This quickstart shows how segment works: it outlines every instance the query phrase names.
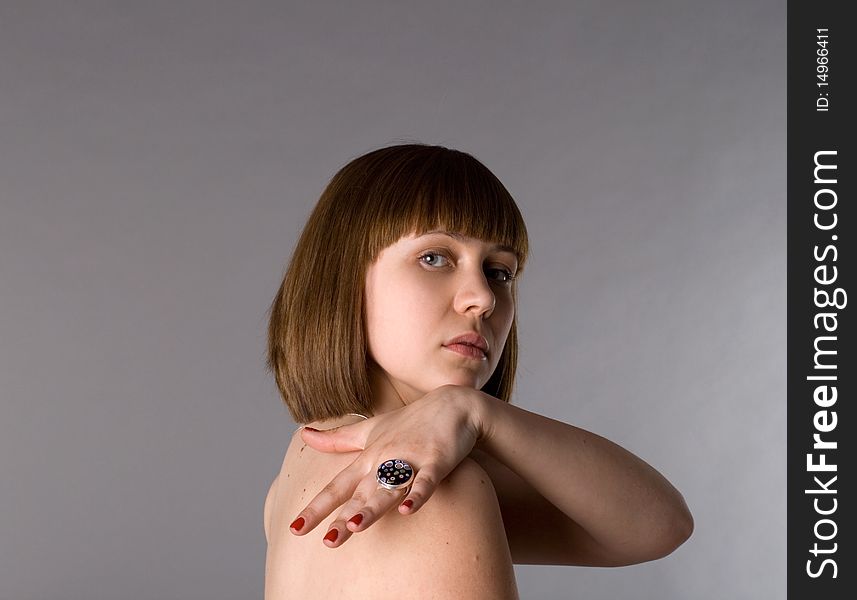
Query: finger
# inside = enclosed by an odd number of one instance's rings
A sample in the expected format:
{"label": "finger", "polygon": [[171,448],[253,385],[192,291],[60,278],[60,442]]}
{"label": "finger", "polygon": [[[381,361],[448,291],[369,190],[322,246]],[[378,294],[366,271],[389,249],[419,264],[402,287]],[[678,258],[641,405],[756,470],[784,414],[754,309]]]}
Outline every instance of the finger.
{"label": "finger", "polygon": [[345,504],[334,522],[331,523],[323,539],[325,545],[331,548],[339,547],[349,539],[353,533],[353,528],[360,524],[363,518],[363,514],[359,509],[365,505],[368,497],[374,491],[374,487],[367,485],[364,480],[357,488],[349,501]]}
{"label": "finger", "polygon": [[297,516],[290,526],[290,531],[296,535],[304,535],[312,530],[337,508],[352,496],[365,470],[361,471],[356,461],[338,474],[323,488]]}
{"label": "finger", "polygon": [[315,450],[322,452],[350,452],[364,449],[367,432],[365,427],[361,428],[364,422],[360,422],[327,430],[321,430],[305,427],[301,430],[301,437],[305,443]]}
{"label": "finger", "polygon": [[405,494],[405,490],[390,490],[377,486],[368,501],[357,513],[363,517],[359,519],[359,523],[352,520],[347,522],[347,527],[353,532],[361,532],[365,530],[381,518],[402,500]]}
{"label": "finger", "polygon": [[404,497],[398,508],[399,513],[405,515],[413,514],[426,503],[436,490],[441,479],[431,468],[427,467],[418,471],[410,490],[406,497]]}
{"label": "finger", "polygon": [[[366,503],[366,497],[358,489],[349,501],[345,504],[335,520],[330,525],[323,538],[323,543],[328,547],[332,548],[339,547],[347,541],[353,533],[347,526],[347,521],[355,516],[358,512],[359,507]],[[358,520],[363,517],[358,517]]]}

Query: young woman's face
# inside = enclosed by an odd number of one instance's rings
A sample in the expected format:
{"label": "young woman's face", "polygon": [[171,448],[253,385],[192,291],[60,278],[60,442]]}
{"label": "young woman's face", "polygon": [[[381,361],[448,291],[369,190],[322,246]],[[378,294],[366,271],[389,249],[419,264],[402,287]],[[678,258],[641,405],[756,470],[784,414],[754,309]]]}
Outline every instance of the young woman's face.
{"label": "young woman's face", "polygon": [[[419,236],[409,235],[383,250],[376,262],[368,268],[366,283],[366,323],[370,355],[402,400],[409,403],[441,385],[451,384],[480,388],[488,381],[498,362],[506,341],[515,312],[511,278],[517,271],[517,261],[514,252],[480,240],[443,232],[433,232]],[[483,337],[488,349],[486,353],[464,346],[451,344],[452,340],[463,334],[477,334]]]}

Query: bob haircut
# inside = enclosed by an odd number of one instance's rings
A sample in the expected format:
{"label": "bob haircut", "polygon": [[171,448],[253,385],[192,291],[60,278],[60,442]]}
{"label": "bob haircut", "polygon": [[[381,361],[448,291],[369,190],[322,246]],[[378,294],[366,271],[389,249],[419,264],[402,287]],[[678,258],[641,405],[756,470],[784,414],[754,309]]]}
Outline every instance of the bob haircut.
{"label": "bob haircut", "polygon": [[[517,254],[520,274],[528,254],[528,238],[524,221],[511,195],[493,173],[470,154],[439,146],[404,144],[374,150],[351,161],[333,176],[307,221],[281,285],[271,305],[268,333],[267,368],[274,376],[284,402],[296,423],[306,423],[354,413],[373,414],[373,405],[368,370],[370,362],[365,327],[365,283],[368,266],[376,260],[382,250],[408,235],[439,229],[510,247]],[[482,391],[509,403],[517,364],[517,313],[496,369]],[[517,305],[517,284],[513,280],[512,293]]]}

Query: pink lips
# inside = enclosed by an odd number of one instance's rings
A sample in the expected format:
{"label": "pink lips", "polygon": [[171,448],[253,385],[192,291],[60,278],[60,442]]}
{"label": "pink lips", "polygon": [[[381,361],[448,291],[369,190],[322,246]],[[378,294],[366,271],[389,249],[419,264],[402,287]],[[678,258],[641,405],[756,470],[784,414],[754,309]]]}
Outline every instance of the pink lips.
{"label": "pink lips", "polygon": [[467,357],[479,360],[487,360],[487,357],[484,351],[477,347],[465,344],[451,344],[443,347]]}
{"label": "pink lips", "polygon": [[468,357],[480,360],[486,360],[488,351],[489,350],[487,340],[482,336],[475,332],[466,332],[463,334],[459,335],[444,343],[444,347],[450,350]]}

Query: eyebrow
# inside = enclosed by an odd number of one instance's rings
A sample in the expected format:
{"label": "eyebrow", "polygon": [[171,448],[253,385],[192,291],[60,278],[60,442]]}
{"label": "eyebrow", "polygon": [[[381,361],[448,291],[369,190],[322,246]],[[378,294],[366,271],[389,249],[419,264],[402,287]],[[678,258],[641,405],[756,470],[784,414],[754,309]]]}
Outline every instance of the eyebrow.
{"label": "eyebrow", "polygon": [[[452,232],[444,230],[431,230],[422,235],[440,234],[447,236],[462,242],[463,243],[466,237],[456,232]],[[504,251],[513,254],[517,257],[517,253],[515,249],[509,246],[498,244],[493,244],[490,249],[493,251]]]}

